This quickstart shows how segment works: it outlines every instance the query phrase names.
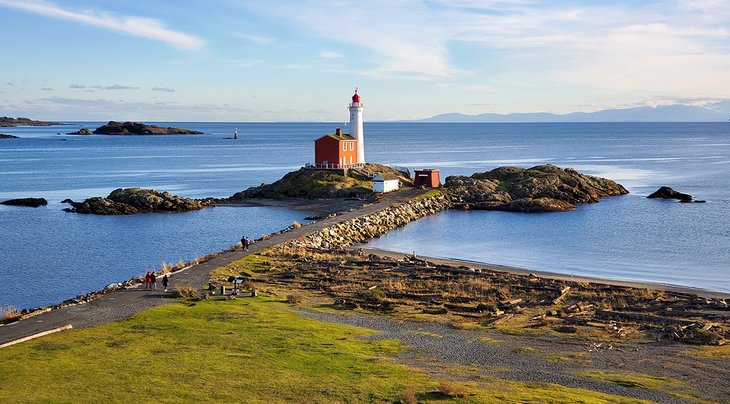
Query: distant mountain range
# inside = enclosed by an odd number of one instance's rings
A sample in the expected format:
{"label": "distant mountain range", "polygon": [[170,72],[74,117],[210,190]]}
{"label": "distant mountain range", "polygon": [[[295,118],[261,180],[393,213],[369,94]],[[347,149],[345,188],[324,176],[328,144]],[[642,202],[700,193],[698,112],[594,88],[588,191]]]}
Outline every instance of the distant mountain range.
{"label": "distant mountain range", "polygon": [[646,106],[621,109],[609,109],[592,112],[577,112],[565,114],[541,113],[512,113],[508,114],[486,113],[475,115],[469,115],[457,113],[447,113],[420,120],[418,122],[451,123],[505,123],[570,122],[713,122],[728,121],[730,117],[730,100],[710,104],[706,106],[671,105],[652,107]]}

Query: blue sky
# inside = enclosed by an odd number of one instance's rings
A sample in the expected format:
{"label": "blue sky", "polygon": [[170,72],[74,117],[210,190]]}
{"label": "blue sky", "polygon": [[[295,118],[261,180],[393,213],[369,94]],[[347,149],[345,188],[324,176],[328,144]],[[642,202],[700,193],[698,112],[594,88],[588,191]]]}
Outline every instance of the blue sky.
{"label": "blue sky", "polygon": [[476,113],[545,112],[561,113],[649,105],[680,104],[707,105],[730,97],[730,2],[725,0],[605,1],[461,0],[320,1],[126,0],[73,1],[0,0],[0,35],[4,39],[0,72],[0,115],[69,120],[103,120],[112,119],[208,121],[346,121],[346,103],[357,85],[365,103],[365,120],[416,119],[447,112]]}

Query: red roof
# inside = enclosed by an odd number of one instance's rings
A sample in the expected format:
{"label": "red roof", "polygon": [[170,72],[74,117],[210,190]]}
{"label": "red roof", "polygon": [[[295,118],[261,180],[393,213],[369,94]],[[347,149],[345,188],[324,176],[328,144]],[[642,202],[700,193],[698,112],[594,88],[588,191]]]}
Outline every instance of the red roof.
{"label": "red roof", "polygon": [[356,87],[355,92],[355,93],[352,97],[352,102],[355,103],[359,103],[360,101],[360,96],[358,94],[358,90]]}

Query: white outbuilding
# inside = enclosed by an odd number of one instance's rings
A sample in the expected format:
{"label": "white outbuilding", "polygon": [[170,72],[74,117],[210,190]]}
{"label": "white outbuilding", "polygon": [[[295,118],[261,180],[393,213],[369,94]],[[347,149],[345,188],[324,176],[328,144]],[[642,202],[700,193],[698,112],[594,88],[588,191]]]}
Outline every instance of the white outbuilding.
{"label": "white outbuilding", "polygon": [[384,193],[395,191],[399,190],[400,181],[397,176],[391,173],[376,173],[373,177],[373,192]]}

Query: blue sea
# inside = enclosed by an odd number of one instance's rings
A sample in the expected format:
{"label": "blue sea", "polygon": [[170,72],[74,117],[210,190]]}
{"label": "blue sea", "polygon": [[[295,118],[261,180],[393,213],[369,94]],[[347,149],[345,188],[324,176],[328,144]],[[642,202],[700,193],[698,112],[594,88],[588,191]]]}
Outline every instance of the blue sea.
{"label": "blue sea", "polygon": [[[626,186],[632,194],[602,200],[566,213],[532,214],[451,211],[420,220],[369,243],[376,248],[570,274],[653,283],[667,283],[730,293],[730,123],[608,123],[494,124],[365,123],[366,159],[370,161],[415,168],[440,168],[443,175],[468,175],[504,165],[530,166],[549,163],[616,180]],[[195,212],[106,217],[65,213],[60,200],[104,196],[115,188],[136,186],[164,190],[187,197],[224,197],[263,182],[271,182],[313,160],[314,139],[334,131],[337,123],[221,123],[165,122],[159,125],[184,127],[206,132],[197,136],[74,136],[64,134],[86,126],[93,129],[103,122],[73,122],[65,126],[2,128],[0,132],[22,137],[0,141],[0,200],[24,197],[45,197],[50,205],[34,209],[0,205],[0,304],[26,308],[51,304],[160,267],[162,262],[177,262],[229,247],[245,234],[253,238],[281,229],[308,214],[275,207],[218,207]],[[704,204],[688,204],[644,198],[664,184],[708,202]],[[238,128],[240,140],[231,140],[234,128]]]}

